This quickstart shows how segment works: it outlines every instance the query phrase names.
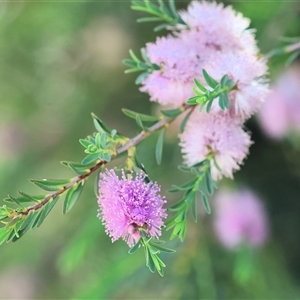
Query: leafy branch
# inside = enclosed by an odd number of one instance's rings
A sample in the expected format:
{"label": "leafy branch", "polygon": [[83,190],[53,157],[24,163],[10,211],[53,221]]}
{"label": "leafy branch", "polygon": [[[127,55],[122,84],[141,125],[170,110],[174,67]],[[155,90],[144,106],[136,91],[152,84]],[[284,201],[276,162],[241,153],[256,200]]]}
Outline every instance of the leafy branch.
{"label": "leafy branch", "polygon": [[131,59],[127,59],[123,60],[123,64],[124,64],[130,68],[126,70],[125,71],[126,74],[135,72],[139,72],[142,71],[142,73],[136,78],[135,83],[138,84],[142,83],[143,79],[145,79],[151,72],[156,70],[160,70],[160,66],[156,64],[151,63],[146,53],[146,52],[145,48],[141,48],[141,55],[143,60],[140,60],[131,49],[129,52]]}
{"label": "leafy branch", "polygon": [[146,12],[154,17],[144,17],[137,20],[137,22],[165,22],[159,25],[154,28],[154,31],[158,31],[166,28],[170,26],[174,26],[179,24],[186,25],[178,13],[175,5],[174,0],[168,0],[169,7],[164,4],[163,0],[158,0],[158,5],[151,3],[150,0],[144,0],[140,1],[136,0],[133,0],[131,8],[134,10],[139,11]]}
{"label": "leafy branch", "polygon": [[225,75],[221,78],[220,82],[217,81],[211,76],[203,69],[202,72],[204,79],[207,84],[211,89],[210,90],[206,88],[196,79],[194,80],[196,87],[192,89],[196,95],[188,100],[186,104],[192,105],[196,105],[200,104],[199,108],[200,112],[206,106],[207,113],[209,113],[215,98],[219,97],[219,105],[222,110],[229,109],[230,105],[228,93],[235,87],[235,83]]}
{"label": "leafy branch", "polygon": [[208,198],[213,195],[214,191],[217,187],[216,182],[212,179],[211,174],[211,169],[210,165],[213,158],[207,158],[207,159],[191,167],[183,166],[179,166],[180,170],[185,172],[189,172],[196,175],[193,179],[179,186],[174,185],[172,189],[168,192],[185,192],[183,198],[178,202],[169,208],[169,211],[173,211],[176,212],[174,216],[166,222],[166,230],[174,229],[171,235],[171,239],[176,238],[174,237],[178,236],[182,242],[185,238],[187,227],[188,213],[191,207],[193,216],[195,222],[197,222],[197,193],[199,192],[204,206],[207,213],[210,213],[211,211]]}
{"label": "leafy branch", "polygon": [[[0,222],[3,226],[0,229],[0,244],[11,241],[16,241],[22,237],[30,228],[35,228],[41,225],[61,196],[65,194],[63,209],[63,213],[67,213],[74,206],[80,195],[83,189],[85,181],[92,174],[108,163],[112,159],[126,152],[130,153],[131,149],[141,141],[153,133],[164,128],[168,124],[172,122],[178,114],[172,114],[169,110],[169,116],[163,116],[153,125],[143,130],[136,136],[130,139],[119,134],[116,130],[108,128],[98,117],[92,114],[93,120],[97,133],[80,140],[81,145],[85,148],[86,157],[80,162],[75,162],[63,161],[62,164],[70,169],[78,175],[70,179],[53,179],[29,180],[40,188],[51,193],[44,195],[32,196],[20,191],[18,197],[9,196],[3,200],[8,204],[0,207]],[[176,111],[181,113],[192,108],[185,105]],[[136,114],[139,118],[144,120],[143,115]]]}

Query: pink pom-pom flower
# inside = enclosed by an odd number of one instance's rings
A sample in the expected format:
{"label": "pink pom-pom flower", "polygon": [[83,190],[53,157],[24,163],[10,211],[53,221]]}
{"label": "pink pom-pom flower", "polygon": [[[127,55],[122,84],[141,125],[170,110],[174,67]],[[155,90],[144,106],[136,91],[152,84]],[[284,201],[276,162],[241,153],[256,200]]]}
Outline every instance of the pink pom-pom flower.
{"label": "pink pom-pom flower", "polygon": [[184,131],[180,136],[180,143],[185,163],[189,166],[191,166],[213,156],[215,161],[211,160],[211,171],[212,179],[217,180],[221,179],[223,176],[231,178],[234,170],[239,170],[239,166],[247,155],[249,147],[252,143],[249,134],[243,130],[241,123],[234,118],[231,118],[228,112],[221,112],[213,114],[208,114],[204,111],[200,112],[197,108],[190,117],[187,123]]}
{"label": "pink pom-pom flower", "polygon": [[146,175],[142,173],[136,175],[130,174],[127,178],[123,169],[121,178],[118,177],[114,170],[107,170],[100,174],[98,203],[100,207],[98,217],[102,219],[106,232],[111,238],[113,242],[120,238],[126,241],[131,248],[141,238],[140,231],[141,229],[148,235],[156,238],[161,235],[161,228],[164,224],[163,219],[167,217],[166,210],[162,207],[165,202],[163,197],[159,195],[160,189],[159,184],[152,182],[145,182]]}
{"label": "pink pom-pom flower", "polygon": [[268,234],[268,223],[265,210],[260,200],[252,191],[248,190],[234,191],[222,190],[215,196],[215,209],[214,228],[217,236],[220,241],[226,248],[232,249],[246,243],[251,246],[260,246],[266,241]]}

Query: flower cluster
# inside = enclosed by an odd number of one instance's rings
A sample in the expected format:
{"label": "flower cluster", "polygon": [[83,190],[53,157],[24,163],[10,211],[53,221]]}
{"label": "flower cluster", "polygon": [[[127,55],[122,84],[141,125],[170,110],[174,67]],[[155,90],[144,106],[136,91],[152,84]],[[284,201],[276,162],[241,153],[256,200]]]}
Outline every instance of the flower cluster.
{"label": "flower cluster", "polygon": [[271,93],[262,107],[258,115],[258,119],[261,126],[265,133],[270,137],[276,139],[280,139],[284,137],[289,133],[293,131],[300,132],[300,69],[299,66],[289,70],[279,78]]}
{"label": "flower cluster", "polygon": [[161,228],[163,225],[163,219],[167,217],[166,210],[162,207],[165,202],[164,198],[159,195],[160,189],[157,183],[150,182],[146,183],[145,180],[146,175],[142,173],[136,175],[130,174],[127,178],[123,169],[121,178],[118,177],[114,170],[107,170],[100,174],[99,187],[99,194],[98,203],[100,208],[98,216],[101,218],[106,229],[106,233],[111,237],[113,242],[120,238],[126,241],[131,248],[141,238],[141,231],[145,232],[146,235],[158,238],[161,234]]}
{"label": "flower cluster", "polygon": [[234,192],[223,190],[216,195],[215,202],[215,209],[214,228],[217,236],[222,244],[227,248],[231,249],[240,246],[244,243],[255,247],[263,244],[266,240],[268,233],[268,226],[267,217],[263,206],[258,197],[252,192],[248,190],[243,190]]}
{"label": "flower cluster", "polygon": [[156,43],[147,43],[146,52],[151,62],[160,66],[160,70],[153,71],[142,82],[141,91],[149,93],[151,101],[177,108],[186,102],[193,94],[193,81],[195,77],[205,88],[209,89],[202,75],[202,68],[219,82],[226,73],[235,85],[229,93],[230,108],[227,113],[223,112],[215,100],[209,114],[195,110],[187,122],[185,130],[180,136],[182,150],[186,164],[190,166],[209,157],[214,157],[220,168],[218,172],[212,161],[213,179],[220,179],[224,176],[232,178],[232,172],[238,169],[248,152],[248,148],[251,143],[248,133],[244,131],[243,126],[244,121],[258,110],[268,94],[268,86],[264,77],[267,72],[266,60],[260,58],[253,30],[247,28],[251,21],[233,10],[230,6],[226,7],[222,4],[203,1],[193,1],[186,10],[178,13],[187,26],[178,25],[172,33],[167,36],[157,38]]}

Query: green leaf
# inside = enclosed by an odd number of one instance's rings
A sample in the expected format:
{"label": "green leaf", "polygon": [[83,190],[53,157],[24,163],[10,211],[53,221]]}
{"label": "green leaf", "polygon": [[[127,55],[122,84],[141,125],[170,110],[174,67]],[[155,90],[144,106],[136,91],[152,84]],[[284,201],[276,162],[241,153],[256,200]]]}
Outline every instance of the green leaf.
{"label": "green leaf", "polygon": [[219,105],[222,110],[228,109],[230,106],[229,97],[228,99],[228,94],[225,92],[224,92],[220,94],[219,97]]}
{"label": "green leaf", "polygon": [[81,162],[82,165],[88,165],[92,163],[93,162],[94,162],[99,159],[99,153],[93,153],[95,154],[90,154],[85,157]]}
{"label": "green leaf", "polygon": [[33,229],[37,227],[38,227],[38,225],[42,215],[43,215],[43,211],[41,208],[39,211],[35,211],[37,212],[36,217],[33,222],[31,228]]}
{"label": "green leaf", "polygon": [[175,118],[180,115],[183,111],[183,109],[181,108],[177,108],[179,109],[163,110],[161,112],[162,114],[167,117],[171,118]]}
{"label": "green leaf", "polygon": [[156,156],[156,161],[159,166],[161,164],[163,149],[163,143],[166,130],[167,129],[162,129],[160,133],[157,141],[155,154]]}
{"label": "green leaf", "polygon": [[218,84],[218,82],[207,73],[206,70],[202,69],[202,73],[204,78],[206,82],[211,88],[215,88]]}
{"label": "green leaf", "polygon": [[137,83],[137,85],[142,83],[144,79],[146,79],[149,75],[150,73],[147,71],[146,71],[142,73],[136,78],[135,83],[136,85]]}
{"label": "green leaf", "polygon": [[193,188],[195,183],[197,180],[197,178],[193,178],[193,179],[179,186],[175,185],[172,185],[172,188],[169,190],[167,191],[169,192],[182,191],[189,190]]}
{"label": "green leaf", "polygon": [[142,130],[146,130],[139,115],[136,115],[135,119],[137,124]]}
{"label": "green leaf", "polygon": [[185,207],[187,205],[185,201],[184,200],[183,198],[182,200],[181,200],[175,204],[168,208],[168,211],[178,211]]}
{"label": "green leaf", "polygon": [[157,17],[144,17],[137,19],[138,24],[139,23],[148,22],[154,22],[161,21],[161,18]]}
{"label": "green leaf", "polygon": [[154,116],[142,114],[126,109],[122,109],[122,112],[127,116],[133,119],[136,119],[137,114],[140,117],[141,121],[150,122],[155,122],[159,120],[160,118],[158,116]]}
{"label": "green leaf", "polygon": [[79,184],[75,185],[71,188],[68,191],[65,197],[63,209],[63,213],[65,214],[70,211],[75,204],[79,197],[82,191],[84,185],[84,181],[81,181]]}
{"label": "green leaf", "polygon": [[[71,179],[61,179],[63,180],[57,179],[45,179],[41,180],[30,180],[30,181],[42,189],[46,190],[47,191],[57,191],[61,189],[67,184],[71,182]],[[23,196],[25,194],[23,193],[22,193]],[[21,194],[21,192],[19,193]]]}
{"label": "green leaf", "polygon": [[211,210],[208,198],[206,197],[208,196],[202,195],[201,194],[201,198],[205,209],[208,214],[211,214]]}
{"label": "green leaf", "polygon": [[130,254],[131,254],[135,253],[140,246],[140,241],[139,241],[131,248],[130,249],[128,252]]}
{"label": "green leaf", "polygon": [[134,61],[138,63],[140,61],[138,57],[134,54],[133,50],[130,49],[129,52],[130,55]]}
{"label": "green leaf", "polygon": [[45,217],[47,217],[49,213],[50,213],[52,209],[59,199],[59,196],[55,197],[50,200],[49,201],[45,206],[44,208],[45,212]]}
{"label": "green leaf", "polygon": [[65,165],[66,166],[71,168],[76,174],[81,175],[88,173],[90,168],[94,166],[94,164],[82,165],[81,163],[77,162],[62,161],[61,164]]}
{"label": "green leaf", "polygon": [[209,101],[208,102],[206,106],[206,112],[209,113],[211,109],[213,103],[213,99]]}
{"label": "green leaf", "polygon": [[79,141],[81,145],[85,148],[87,148],[91,145],[93,145],[91,142],[85,139],[80,139]]}
{"label": "green leaf", "polygon": [[159,25],[154,28],[154,32],[157,32],[166,28],[171,24],[165,23],[160,25]]}
{"label": "green leaf", "polygon": [[179,129],[179,130],[181,134],[184,130],[185,126],[193,111],[192,108],[184,118],[180,124]]}
{"label": "green leaf", "polygon": [[125,59],[121,62],[125,65],[131,67],[136,67],[137,65],[137,63],[130,59]]}
{"label": "green leaf", "polygon": [[195,96],[190,98],[189,98],[186,103],[189,105],[197,105],[198,103],[199,96]]}
{"label": "green leaf", "polygon": [[20,228],[21,230],[24,229],[28,228],[29,226],[31,229],[31,225],[34,221],[37,216],[37,212],[33,210],[31,210],[27,215]]}
{"label": "green leaf", "polygon": [[92,116],[94,125],[96,130],[100,133],[106,132],[106,133],[110,134],[112,130],[112,129],[105,125],[103,121],[93,113],[91,114]]}
{"label": "green leaf", "polygon": [[197,202],[197,198],[195,197],[193,202],[192,205],[192,213],[194,221],[197,222],[198,218],[198,213]]}
{"label": "green leaf", "polygon": [[194,81],[194,82],[198,89],[204,93],[206,93],[207,89],[200,83],[200,81],[195,78]]}

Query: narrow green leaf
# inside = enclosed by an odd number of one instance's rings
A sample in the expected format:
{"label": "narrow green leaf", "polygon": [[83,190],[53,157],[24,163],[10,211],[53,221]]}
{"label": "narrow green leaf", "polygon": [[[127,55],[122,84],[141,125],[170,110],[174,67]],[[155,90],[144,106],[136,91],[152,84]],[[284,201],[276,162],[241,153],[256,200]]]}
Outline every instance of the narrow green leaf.
{"label": "narrow green leaf", "polygon": [[85,157],[81,162],[82,165],[88,165],[92,163],[93,162],[94,162],[99,159],[99,153],[93,153],[95,154],[90,154]]}
{"label": "narrow green leaf", "polygon": [[154,22],[161,21],[161,18],[157,17],[144,17],[137,19],[138,24],[139,23],[148,22]]}
{"label": "narrow green leaf", "polygon": [[106,132],[106,133],[110,134],[110,133],[112,129],[110,127],[106,126],[102,120],[93,113],[91,114],[92,116],[94,125],[96,130],[100,133]]}
{"label": "narrow green leaf", "polygon": [[138,115],[142,121],[149,122],[155,122],[159,120],[160,118],[157,116],[146,115],[144,114],[139,113],[126,109],[122,109],[122,112],[127,116],[133,119],[136,119],[137,114]]}
{"label": "narrow green leaf", "polygon": [[81,175],[85,174],[89,172],[89,168],[94,166],[94,164],[86,165],[82,165],[81,163],[77,162],[62,161],[61,164],[68,167],[72,169],[76,174]]}
{"label": "narrow green leaf", "polygon": [[145,130],[145,128],[139,115],[136,115],[135,119],[137,124],[141,129]]}
{"label": "narrow green leaf", "polygon": [[198,218],[198,208],[197,203],[198,203],[196,195],[195,194],[194,200],[192,204],[192,213],[194,221],[197,222]]}
{"label": "narrow green leaf", "polygon": [[200,81],[195,78],[194,81],[194,82],[198,89],[204,93],[206,93],[207,89],[200,83]]}
{"label": "narrow green leaf", "polygon": [[171,24],[165,23],[160,25],[159,25],[154,28],[154,32],[157,32],[164,29],[170,25]]}
{"label": "narrow green leaf", "polygon": [[225,92],[224,92],[220,94],[219,99],[219,106],[222,107],[220,108],[224,110],[229,108],[230,106],[229,97],[228,99],[228,94]]}
{"label": "narrow green leaf", "polygon": [[36,217],[33,222],[31,228],[33,229],[37,227],[39,223],[39,221],[43,213],[43,209],[39,209],[41,210],[37,211],[37,213]]}
{"label": "narrow green leaf", "polygon": [[91,142],[85,139],[80,139],[79,141],[81,145],[85,148],[87,148],[91,145],[93,145]]}
{"label": "narrow green leaf", "polygon": [[213,102],[213,100],[212,100],[208,101],[208,102],[206,106],[206,112],[209,113],[211,109]]}
{"label": "narrow green leaf", "polygon": [[171,118],[175,118],[180,115],[183,111],[183,109],[181,108],[177,108],[179,109],[163,110],[161,112],[162,114],[167,117]]}
{"label": "narrow green leaf", "polygon": [[215,88],[218,84],[218,82],[208,74],[206,70],[202,69],[202,73],[204,78],[206,82],[211,88]]}
{"label": "narrow green leaf", "polygon": [[223,76],[220,81],[221,87],[225,87],[228,79],[228,75],[227,74]]}
{"label": "narrow green leaf", "polygon": [[124,59],[122,62],[124,65],[135,68],[137,65],[137,63],[130,59]]}
{"label": "narrow green leaf", "polygon": [[205,209],[208,214],[212,213],[211,212],[211,210],[208,198],[206,197],[208,196],[202,195],[201,194],[201,198]]}
{"label": "narrow green leaf", "polygon": [[150,252],[147,247],[146,252],[147,254],[146,255],[147,259],[146,257],[146,264],[150,271],[153,273],[155,272],[155,265]]}
{"label": "narrow green leaf", "polygon": [[167,192],[173,192],[174,190],[179,191],[183,191],[188,190],[193,188],[195,183],[197,180],[197,178],[193,178],[193,179],[179,186],[175,185],[172,185],[172,188]]}
{"label": "narrow green leaf", "polygon": [[190,98],[189,98],[186,103],[189,105],[197,105],[198,103],[199,96],[195,96]]}
{"label": "narrow green leaf", "polygon": [[82,191],[84,184],[84,183],[82,180],[78,185],[74,185],[73,187],[69,189],[65,197],[63,209],[63,212],[64,214],[70,211],[73,206],[74,206],[80,195]]}
{"label": "narrow green leaf", "polygon": [[[70,183],[71,179],[64,179],[60,180],[56,179],[45,179],[41,180],[30,180],[30,181],[42,189],[43,189],[47,191],[57,191],[64,187],[66,184]],[[24,195],[24,193],[21,194]]]}
{"label": "narrow green leaf", "polygon": [[31,210],[27,215],[20,228],[21,230],[31,226],[31,225],[34,221],[37,216],[37,212],[33,210]]}
{"label": "narrow green leaf", "polygon": [[177,16],[178,14],[174,1],[175,0],[170,0],[168,1],[169,5],[171,11],[174,16]]}
{"label": "narrow green leaf", "polygon": [[135,83],[136,85],[137,83],[137,85],[142,83],[144,79],[146,79],[149,75],[150,73],[147,71],[146,71],[142,73],[136,78]]}
{"label": "narrow green leaf", "polygon": [[181,134],[184,130],[185,126],[193,111],[193,109],[191,109],[183,119],[181,123],[180,122],[179,130]]}
{"label": "narrow green leaf", "polygon": [[138,57],[134,54],[133,50],[130,49],[129,52],[130,55],[134,61],[138,63],[140,61]]}
{"label": "narrow green leaf", "polygon": [[131,254],[135,253],[140,246],[140,241],[139,241],[131,248],[130,249],[128,252],[130,254]]}
{"label": "narrow green leaf", "polygon": [[162,129],[160,133],[157,141],[155,154],[156,156],[156,161],[159,166],[161,164],[163,149],[163,143],[166,130],[167,129]]}
{"label": "narrow green leaf", "polygon": [[182,200],[181,200],[175,204],[168,208],[168,211],[178,211],[180,210],[187,205],[185,201],[184,200],[183,198]]}
{"label": "narrow green leaf", "polygon": [[47,217],[49,213],[50,213],[52,209],[59,199],[59,196],[56,197],[50,200],[49,201],[46,205],[44,209],[45,211],[45,217]]}

